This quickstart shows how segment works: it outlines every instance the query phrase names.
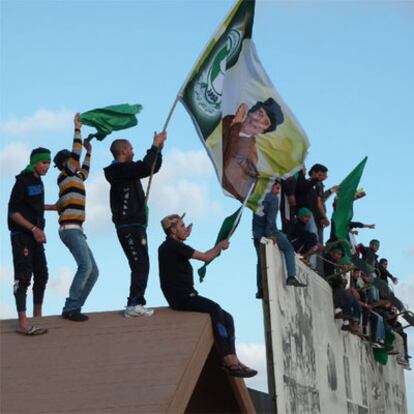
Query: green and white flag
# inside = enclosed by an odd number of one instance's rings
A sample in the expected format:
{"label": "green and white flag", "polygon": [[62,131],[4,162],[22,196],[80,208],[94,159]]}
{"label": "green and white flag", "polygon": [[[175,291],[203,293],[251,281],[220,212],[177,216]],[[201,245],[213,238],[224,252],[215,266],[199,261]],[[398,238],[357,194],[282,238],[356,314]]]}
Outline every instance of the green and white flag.
{"label": "green and white flag", "polygon": [[243,202],[253,186],[247,206],[260,214],[260,205],[265,195],[271,188],[273,178],[287,176],[296,172],[303,164],[309,145],[306,135],[270,81],[258,58],[252,36],[255,2],[251,0],[239,0],[214,35],[179,93],[179,98],[189,113],[214,165],[217,175],[226,194],[230,195]]}

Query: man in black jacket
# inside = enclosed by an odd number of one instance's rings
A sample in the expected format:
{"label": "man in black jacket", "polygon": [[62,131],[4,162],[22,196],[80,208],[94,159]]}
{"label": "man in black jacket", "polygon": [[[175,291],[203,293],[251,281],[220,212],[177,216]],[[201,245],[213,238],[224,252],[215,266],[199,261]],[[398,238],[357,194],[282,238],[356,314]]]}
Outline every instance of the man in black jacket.
{"label": "man in black jacket", "polygon": [[42,306],[45,289],[48,278],[48,269],[43,244],[47,242],[44,230],[45,225],[44,212],[45,208],[44,199],[44,188],[41,176],[45,175],[49,169],[51,157],[48,149],[40,147],[32,151],[30,157],[30,163],[16,178],[16,182],[12,190],[8,206],[8,226],[11,233],[11,239],[14,269],[14,293],[18,315],[18,333],[30,336],[38,335],[47,333],[47,329],[29,324],[26,314],[26,295],[33,273],[33,316],[38,317],[42,316]]}
{"label": "man in black jacket", "polygon": [[384,281],[388,286],[388,278],[392,280],[393,284],[397,284],[398,283],[398,279],[389,272],[387,268],[388,266],[388,260],[384,258],[379,259],[379,264],[378,268],[380,275],[380,280]]}
{"label": "man in black jacket", "polygon": [[166,138],[166,132],[164,131],[159,134],[154,133],[153,144],[146,154],[142,161],[133,161],[134,153],[131,143],[124,139],[118,139],[113,142],[110,149],[114,157],[113,163],[104,169],[106,179],[111,184],[110,195],[110,203],[112,214],[112,219],[116,227],[118,238],[127,257],[131,271],[130,290],[124,317],[151,316],[155,311],[144,307],[146,302],[144,297],[149,273],[149,261],[146,228],[147,224],[147,215],[144,191],[140,179],[150,176],[152,167],[154,165],[154,173],[158,172],[162,164],[161,150]]}

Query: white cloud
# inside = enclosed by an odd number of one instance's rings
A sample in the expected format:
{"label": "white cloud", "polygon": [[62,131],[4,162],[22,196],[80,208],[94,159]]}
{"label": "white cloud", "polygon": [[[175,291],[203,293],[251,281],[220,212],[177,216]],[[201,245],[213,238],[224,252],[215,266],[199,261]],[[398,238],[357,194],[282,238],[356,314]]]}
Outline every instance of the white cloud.
{"label": "white cloud", "polygon": [[59,297],[66,297],[68,294],[70,285],[71,285],[75,272],[75,268],[71,269],[66,267],[61,268],[57,269],[53,276],[49,278],[48,284],[46,289],[54,294]]}
{"label": "white cloud", "polygon": [[176,177],[184,176],[213,177],[214,175],[213,167],[205,151],[203,150],[182,151],[176,148],[173,148],[166,154],[162,168],[159,174],[164,173],[173,179]]}
{"label": "white cloud", "polygon": [[26,145],[20,142],[15,142],[7,145],[2,149],[0,151],[0,176],[11,176],[16,175],[17,171],[23,170],[29,162],[30,151]]}
{"label": "white cloud", "polygon": [[0,124],[0,133],[11,135],[22,135],[36,132],[47,131],[59,131],[64,130],[70,126],[74,115],[73,112],[66,110],[55,111],[40,109],[31,115],[20,118],[12,117]]}
{"label": "white cloud", "polygon": [[7,266],[1,266],[0,269],[0,284],[6,283],[10,283],[10,286],[12,286],[13,276],[13,271],[11,267]]}
{"label": "white cloud", "polygon": [[[215,179],[213,168],[205,152],[206,151],[183,151],[176,149],[172,149],[165,157],[161,170],[153,179],[150,195],[150,205],[163,215],[173,213],[187,212],[192,218],[196,218],[208,214],[220,215],[222,213],[218,203],[209,199],[207,182]],[[146,189],[146,181],[144,184]]]}
{"label": "white cloud", "polygon": [[240,343],[236,345],[237,347],[237,354],[241,362],[250,367],[257,370],[258,374],[254,377],[246,380],[247,386],[251,388],[256,389],[263,392],[268,392],[267,377],[266,354],[265,344],[253,344]]}
{"label": "white cloud", "polygon": [[101,174],[91,179],[86,181],[86,227],[87,231],[90,229],[95,232],[99,232],[106,231],[113,226],[111,219],[111,214],[109,202],[109,195],[110,187],[102,172]]}
{"label": "white cloud", "polygon": [[8,319],[15,318],[16,316],[16,312],[14,308],[10,305],[6,303],[0,303],[0,319]]}
{"label": "white cloud", "polygon": [[[208,180],[215,179],[211,164],[204,151],[183,151],[173,148],[165,157],[161,171],[154,176],[151,189],[149,204],[150,210],[162,216],[175,212],[187,212],[189,217],[194,219],[207,214],[218,216],[223,216],[219,202],[210,200],[207,186]],[[112,228],[111,215],[109,201],[110,186],[102,173],[86,181],[86,231],[102,232]],[[142,181],[144,191],[146,191],[148,179]]]}
{"label": "white cloud", "polygon": [[405,282],[401,282],[396,286],[394,287],[394,291],[396,295],[409,309],[414,311],[414,275],[411,277],[407,279],[410,281]]}
{"label": "white cloud", "polygon": [[410,256],[414,256],[414,245],[413,245],[409,247],[408,247],[406,251],[405,250],[406,255]]}

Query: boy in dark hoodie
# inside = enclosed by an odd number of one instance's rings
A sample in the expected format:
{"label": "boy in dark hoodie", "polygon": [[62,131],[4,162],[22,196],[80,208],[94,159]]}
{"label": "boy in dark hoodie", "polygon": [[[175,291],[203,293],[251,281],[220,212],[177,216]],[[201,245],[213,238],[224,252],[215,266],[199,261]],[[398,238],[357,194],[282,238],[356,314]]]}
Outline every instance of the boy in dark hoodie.
{"label": "boy in dark hoodie", "polygon": [[26,301],[27,289],[31,282],[31,278],[33,273],[33,301],[34,305],[33,316],[38,317],[42,316],[42,306],[45,288],[48,278],[48,269],[43,244],[46,243],[44,211],[47,206],[44,205],[44,188],[41,176],[45,175],[49,169],[51,157],[49,149],[38,147],[31,152],[29,165],[17,177],[10,196],[8,207],[8,226],[11,233],[11,237],[14,271],[14,293],[18,315],[18,333],[29,336],[46,334],[48,330],[34,325],[30,325],[26,313]]}

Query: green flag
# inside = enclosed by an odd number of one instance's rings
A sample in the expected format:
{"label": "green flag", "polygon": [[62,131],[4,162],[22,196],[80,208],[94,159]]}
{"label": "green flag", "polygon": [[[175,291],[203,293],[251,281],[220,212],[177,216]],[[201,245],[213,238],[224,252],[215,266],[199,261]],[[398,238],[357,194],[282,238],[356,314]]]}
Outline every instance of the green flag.
{"label": "green flag", "polygon": [[258,57],[252,37],[255,4],[255,0],[239,0],[216,31],[179,92],[178,97],[188,112],[215,168],[217,176],[225,193],[243,202],[248,199],[247,206],[254,211],[258,209],[276,177],[289,176],[301,168],[309,145],[306,135],[285,103],[272,84]]}
{"label": "green flag", "polygon": [[340,240],[347,240],[350,228],[349,226],[353,216],[353,205],[355,194],[363,172],[367,160],[366,156],[340,184],[340,188],[337,197],[336,208],[333,215],[333,219],[335,226],[336,237]]}
{"label": "green flag", "polygon": [[79,119],[83,124],[97,128],[97,133],[88,135],[88,139],[96,138],[101,141],[102,140],[113,131],[122,130],[135,126],[138,122],[136,116],[142,109],[142,106],[138,104],[133,105],[125,104],[120,104],[91,110],[81,114]]}
{"label": "green flag", "polygon": [[[241,209],[244,207],[240,207],[236,212],[226,218],[222,224],[217,237],[215,245],[216,245],[221,241],[229,238],[236,228],[239,223],[241,215]],[[206,270],[207,266],[210,262],[204,264],[198,271],[200,282],[202,282],[206,274]]]}
{"label": "green flag", "polygon": [[385,326],[385,332],[384,345],[385,349],[373,349],[374,358],[376,362],[380,363],[382,365],[386,365],[388,361],[388,354],[387,349],[392,349],[395,336],[391,329],[386,325]]}

